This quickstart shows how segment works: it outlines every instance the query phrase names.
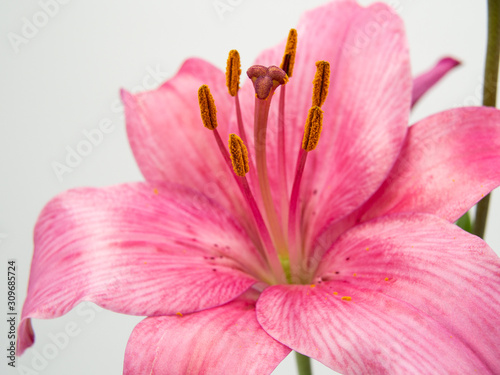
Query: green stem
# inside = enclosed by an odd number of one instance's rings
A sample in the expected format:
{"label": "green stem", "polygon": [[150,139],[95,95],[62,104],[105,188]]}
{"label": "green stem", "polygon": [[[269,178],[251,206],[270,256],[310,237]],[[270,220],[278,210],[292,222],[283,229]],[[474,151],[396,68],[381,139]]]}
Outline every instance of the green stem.
{"label": "green stem", "polygon": [[301,354],[297,352],[294,354],[296,355],[296,359],[298,370],[299,375],[312,375],[311,365],[310,360],[310,358]]}
{"label": "green stem", "polygon": [[[488,38],[486,60],[484,75],[483,104],[485,106],[496,107],[498,73],[500,54],[500,0],[488,0]],[[473,231],[476,235],[482,238],[484,235],[486,224],[489,205],[490,195],[488,195],[480,201],[477,206],[476,215]]]}

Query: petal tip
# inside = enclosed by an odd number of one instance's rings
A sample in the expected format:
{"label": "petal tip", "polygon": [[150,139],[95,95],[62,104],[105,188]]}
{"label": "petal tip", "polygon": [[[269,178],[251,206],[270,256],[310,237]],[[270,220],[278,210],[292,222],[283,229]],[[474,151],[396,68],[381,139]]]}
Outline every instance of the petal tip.
{"label": "petal tip", "polygon": [[33,345],[34,341],[34,332],[32,327],[30,318],[24,318],[21,322],[19,326],[19,334],[17,342],[16,356],[21,356],[25,351],[27,349]]}
{"label": "petal tip", "polygon": [[438,63],[438,64],[442,64],[451,67],[449,68],[453,68],[457,66],[462,65],[462,61],[457,59],[453,57],[449,57],[449,56],[441,59]]}
{"label": "petal tip", "polygon": [[121,87],[120,92],[120,96],[123,103],[126,107],[131,105],[135,102],[135,98],[134,95],[125,89]]}

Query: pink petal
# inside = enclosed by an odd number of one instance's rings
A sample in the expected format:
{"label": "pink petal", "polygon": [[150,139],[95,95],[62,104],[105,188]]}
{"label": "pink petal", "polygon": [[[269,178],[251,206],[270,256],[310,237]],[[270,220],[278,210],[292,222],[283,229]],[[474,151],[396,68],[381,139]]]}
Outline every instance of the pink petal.
{"label": "pink petal", "polygon": [[125,356],[124,375],[183,374],[243,374],[269,374],[289,353],[290,349],[271,338],[258,324],[255,314],[255,303],[252,299],[244,297],[219,307],[183,316],[161,317],[147,318],[135,328],[129,340]]}
{"label": "pink petal", "polygon": [[234,212],[238,212],[237,207],[245,207],[233,177],[218,148],[212,132],[204,127],[201,120],[198,99],[198,88],[205,83],[209,86],[217,107],[218,129],[225,143],[228,136],[228,125],[232,102],[226,88],[224,73],[209,63],[199,59],[188,59],[176,75],[156,90],[135,94],[130,94],[122,89],[122,99],[124,103],[129,140],[137,162],[147,181],[173,181],[186,186],[191,187],[220,202],[226,207],[232,207]]}
{"label": "pink petal", "polygon": [[[311,238],[327,223],[343,216],[356,208],[376,190],[386,176],[397,156],[407,128],[412,84],[406,40],[401,19],[387,6],[379,3],[363,9],[353,1],[334,1],[307,13],[302,18],[298,27],[298,47],[294,73],[287,85],[286,122],[286,147],[288,186],[291,190],[296,160],[302,139],[307,113],[311,105],[312,83],[315,72],[315,61],[328,60],[332,68],[329,95],[323,107],[325,114],[322,134],[317,149],[310,153],[306,167],[303,183],[304,220]],[[268,163],[276,204],[279,208],[276,129],[279,91],[276,93],[270,116],[268,147]],[[241,91],[241,99],[246,127],[253,133],[253,108],[254,94],[252,85],[247,83]],[[281,44],[276,47],[266,51],[255,61],[259,64],[279,64],[285,47]]]}
{"label": "pink petal", "polygon": [[[356,227],[341,237],[327,253],[316,273],[315,286],[272,286],[264,291],[257,304],[258,321],[269,334],[289,347],[319,360],[335,370],[347,374],[369,373],[374,374],[496,374],[500,372],[497,347],[500,340],[500,260],[482,240],[437,217],[423,214],[384,217]],[[351,297],[350,301],[341,299],[347,296]]]}
{"label": "pink petal", "polygon": [[450,71],[454,68],[460,65],[460,61],[450,57],[447,57],[440,60],[434,67],[423,73],[414,78],[413,82],[412,101],[412,106],[414,106],[419,99],[431,88],[437,83]]}
{"label": "pink petal", "polygon": [[42,212],[35,229],[35,246],[27,298],[24,305],[20,330],[19,353],[32,344],[33,336],[29,318],[53,318],[63,315],[81,301],[91,301],[113,311],[136,315],[159,315],[192,312],[219,305],[233,299],[254,284],[258,272],[265,273],[265,267],[247,235],[232,216],[202,194],[171,184],[150,186],[137,183],[98,189],[85,188],[68,191],[52,200]]}
{"label": "pink petal", "polygon": [[387,179],[374,196],[362,207],[357,215],[363,221],[389,213],[404,212],[425,212],[435,214],[450,221],[455,221],[485,195],[500,184],[500,110],[482,107],[472,107],[451,110],[434,115],[410,127],[409,133],[397,162]]}

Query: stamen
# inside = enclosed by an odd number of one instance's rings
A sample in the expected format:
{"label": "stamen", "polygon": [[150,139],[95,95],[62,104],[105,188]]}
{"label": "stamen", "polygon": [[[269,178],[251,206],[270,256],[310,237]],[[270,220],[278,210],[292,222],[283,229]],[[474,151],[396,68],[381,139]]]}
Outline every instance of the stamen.
{"label": "stamen", "polygon": [[330,71],[330,64],[325,61],[320,61],[316,62],[317,69],[313,82],[313,86],[312,107],[316,106],[321,107],[326,99],[328,94]]}
{"label": "stamen", "polygon": [[[278,118],[278,146],[277,150],[278,172],[279,176],[278,177],[280,196],[280,203],[282,215],[282,220],[284,236],[287,237],[288,209],[289,209],[287,177],[286,168],[285,145],[285,107],[286,89],[287,85],[282,85],[280,92]],[[288,77],[292,76],[296,53],[297,41],[297,32],[295,29],[291,29],[289,33],[282,62],[280,67],[286,72]]]}
{"label": "stamen", "polygon": [[201,118],[203,123],[205,127],[211,130],[216,129],[218,125],[217,122],[216,109],[215,105],[214,100],[207,85],[202,85],[198,91],[198,97],[200,109]]}
{"label": "stamen", "polygon": [[309,111],[305,126],[303,138],[302,147],[306,151],[311,151],[315,149],[318,143],[321,134],[323,118],[323,112],[320,107],[316,106],[317,107],[312,107]]}
{"label": "stamen", "polygon": [[301,182],[307,159],[307,156],[310,151],[314,150],[318,143],[322,128],[323,112],[318,106],[310,108],[305,126],[303,138],[302,147],[299,151],[296,167],[296,171],[290,201],[288,229],[290,262],[296,267],[291,269],[292,277],[298,277],[302,270],[295,269],[302,264],[301,259],[301,235],[299,208],[299,197]]}
{"label": "stamen", "polygon": [[282,62],[280,66],[286,73],[288,77],[292,77],[293,69],[295,60],[297,43],[297,32],[295,29],[291,29],[289,33]]}
{"label": "stamen", "polygon": [[231,50],[228,57],[227,61],[226,74],[226,84],[228,88],[229,94],[232,96],[236,96],[238,92],[239,88],[239,80],[241,73],[241,69],[240,58],[239,54],[237,50]]}
{"label": "stamen", "polygon": [[[228,88],[229,94],[234,97],[235,101],[235,107],[237,116],[238,130],[241,138],[244,143],[248,144],[246,133],[244,128],[243,121],[239,99],[238,95],[239,87],[239,81],[241,73],[241,69],[240,56],[237,50],[230,50],[228,57],[226,71],[226,84]],[[255,168],[252,168],[251,171],[252,175],[252,179],[256,179],[255,172]],[[249,162],[252,164],[252,161]]]}
{"label": "stamen", "polygon": [[247,149],[240,137],[234,134],[230,134],[229,143],[229,147],[233,170],[238,177],[234,176],[248,204],[253,215],[264,250],[262,254],[267,261],[273,271],[274,276],[278,278],[277,281],[281,283],[285,282],[287,277],[281,263],[263,218],[260,212],[245,175],[249,170]]}
{"label": "stamen", "polygon": [[289,204],[288,199],[288,190],[286,166],[285,145],[285,105],[286,89],[287,85],[281,86],[280,92],[278,116],[278,141],[277,148],[278,174],[278,179],[280,195],[280,201],[282,216],[283,229],[285,233],[285,238],[287,235],[287,228],[286,224],[288,221],[288,208]]}
{"label": "stamen", "polygon": [[227,164],[231,169],[231,161],[227,151],[217,130],[217,114],[215,103],[213,98],[207,85],[202,85],[198,91],[198,97],[200,109],[201,118],[204,125],[208,129],[213,131],[214,137],[224,159]]}
{"label": "stamen", "polygon": [[301,148],[299,151],[296,167],[295,176],[290,199],[289,215],[288,220],[288,235],[289,241],[288,245],[289,251],[290,261],[292,265],[291,274],[294,281],[300,282],[297,278],[301,270],[296,268],[300,266],[301,246],[299,206],[299,197],[300,187],[305,165],[306,164],[308,152]]}
{"label": "stamen", "polygon": [[249,172],[248,153],[247,149],[240,137],[234,134],[230,134],[229,145],[230,155],[234,172],[239,176],[245,176]]}

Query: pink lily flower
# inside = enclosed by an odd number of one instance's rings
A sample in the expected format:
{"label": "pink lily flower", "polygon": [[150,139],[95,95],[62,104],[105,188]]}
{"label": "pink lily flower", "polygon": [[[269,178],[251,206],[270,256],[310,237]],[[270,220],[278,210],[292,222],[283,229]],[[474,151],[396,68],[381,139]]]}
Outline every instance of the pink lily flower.
{"label": "pink lily flower", "polygon": [[[484,241],[461,230],[452,223],[500,183],[500,111],[488,108],[459,108],[436,114],[408,128],[409,112],[413,103],[457,62],[447,59],[412,83],[407,45],[401,19],[383,3],[362,8],[353,0],[337,0],[305,14],[298,25],[298,40],[293,77],[276,76],[261,66],[248,71],[263,98],[256,98],[252,82],[243,85],[236,97],[240,105],[227,92],[223,71],[200,59],[187,59],[177,75],[156,90],[135,95],[123,91],[130,144],[146,181],[104,188],[78,188],[59,195],[43,209],[35,229],[35,246],[28,292],[19,329],[18,354],[35,342],[30,318],[44,319],[62,316],[83,300],[120,313],[148,316],[132,332],[126,351],[123,374],[269,374],[293,349],[341,373],[470,374],[500,374],[500,260]],[[321,138],[308,136],[318,147],[301,146],[311,100],[317,60],[331,63],[331,80],[326,99],[309,126],[322,125]],[[202,128],[197,91],[202,84],[209,87],[217,107],[218,128]],[[226,139],[231,132],[241,135],[250,155],[247,166],[241,141],[231,135],[233,161],[244,176],[235,176],[217,142],[217,134]],[[285,43],[262,52],[256,63],[265,66],[280,64]],[[271,101],[273,89],[288,79],[282,101]],[[262,142],[264,118],[270,103],[266,142]],[[262,89],[264,80],[273,84],[269,92]],[[209,101],[206,90],[199,95]]]}

